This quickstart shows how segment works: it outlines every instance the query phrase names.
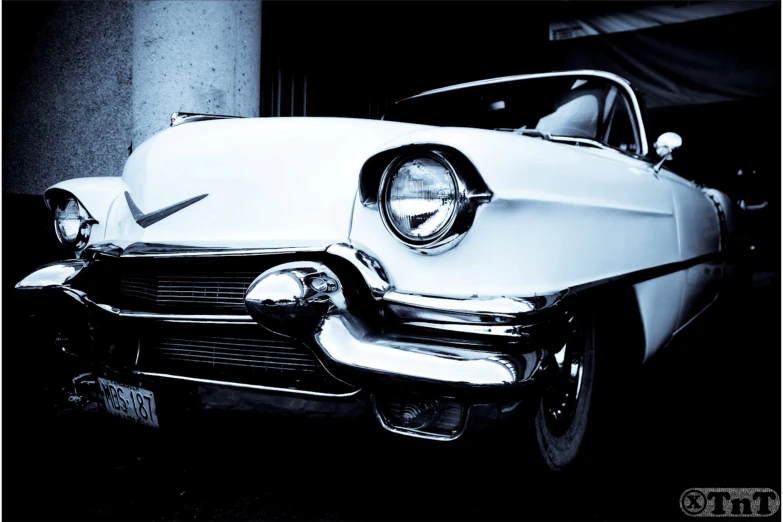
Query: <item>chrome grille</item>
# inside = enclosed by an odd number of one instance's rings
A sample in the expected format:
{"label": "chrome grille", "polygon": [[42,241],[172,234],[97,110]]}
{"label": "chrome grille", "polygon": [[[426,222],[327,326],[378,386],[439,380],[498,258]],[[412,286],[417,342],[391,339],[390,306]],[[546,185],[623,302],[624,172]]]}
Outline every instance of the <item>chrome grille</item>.
{"label": "chrome grille", "polygon": [[218,337],[189,338],[181,337],[163,337],[153,344],[152,348],[157,351],[159,357],[172,361],[179,361],[207,365],[212,367],[231,366],[250,368],[257,370],[285,372],[314,372],[318,369],[319,363],[312,354],[288,342],[263,339],[257,339]]}
{"label": "chrome grille", "polygon": [[149,325],[140,333],[140,347],[138,369],[145,372],[167,374],[187,377],[281,388],[332,393],[343,393],[351,389],[330,375],[311,351],[307,347],[292,339],[274,334],[255,324],[171,324]]}
{"label": "chrome grille", "polygon": [[246,314],[244,303],[244,293],[258,276],[273,266],[297,260],[294,255],[273,255],[210,257],[136,258],[122,258],[105,255],[98,256],[81,288],[98,301],[121,309],[151,312],[193,314]]}
{"label": "chrome grille", "polygon": [[120,292],[122,296],[162,307],[200,307],[207,306],[211,308],[244,311],[244,293],[259,273],[253,272],[218,273],[212,272],[186,272],[184,273],[120,273]]}

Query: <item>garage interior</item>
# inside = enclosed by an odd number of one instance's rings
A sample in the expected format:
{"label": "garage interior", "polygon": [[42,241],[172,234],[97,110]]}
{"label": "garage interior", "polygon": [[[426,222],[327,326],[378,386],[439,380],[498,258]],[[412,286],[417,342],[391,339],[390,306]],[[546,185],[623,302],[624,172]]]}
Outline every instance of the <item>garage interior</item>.
{"label": "garage interior", "polygon": [[[781,7],[779,2],[594,2],[559,0],[548,2],[364,2],[243,0],[234,2],[154,2],[98,2],[3,2],[3,285],[5,516],[8,520],[167,519],[557,519],[654,520],[683,518],[677,503],[681,492],[691,486],[768,487],[780,492],[780,341]],[[683,146],[666,166],[684,177],[719,189],[746,204],[754,275],[747,287],[723,300],[645,368],[634,390],[639,408],[627,414],[628,431],[599,479],[583,473],[541,478],[525,475],[524,455],[509,440],[507,452],[487,445],[466,449],[457,458],[446,449],[387,439],[366,426],[311,428],[297,425],[269,426],[258,432],[193,432],[186,446],[173,435],[152,436],[114,425],[107,427],[61,402],[45,360],[46,342],[28,330],[30,319],[15,313],[13,284],[38,265],[68,256],[57,242],[41,194],[48,185],[76,176],[119,175],[129,152],[175,111],[218,113],[236,107],[244,116],[380,118],[393,102],[431,88],[493,77],[567,69],[601,69],[624,76],[646,96],[649,141],[669,130],[682,135]],[[226,94],[218,84],[221,71],[200,63],[170,70],[181,80],[195,78],[189,106],[179,106],[168,83],[140,85],[140,59],[167,33],[188,34],[217,48],[229,41],[233,60],[248,59],[245,94]],[[229,25],[179,18],[182,9],[232,9]],[[173,106],[152,105],[146,120],[138,96],[157,96]],[[144,19],[152,36],[138,37]],[[246,455],[241,448],[275,448]],[[128,481],[145,493],[128,495]],[[218,85],[210,90],[198,79],[204,77]]]}

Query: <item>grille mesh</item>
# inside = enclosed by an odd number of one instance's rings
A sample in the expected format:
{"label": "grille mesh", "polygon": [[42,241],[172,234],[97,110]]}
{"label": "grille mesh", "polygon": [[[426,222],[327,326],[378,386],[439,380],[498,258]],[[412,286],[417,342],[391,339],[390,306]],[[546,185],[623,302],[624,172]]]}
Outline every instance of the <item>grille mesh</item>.
{"label": "grille mesh", "polygon": [[246,314],[243,295],[255,279],[266,270],[278,264],[288,262],[291,257],[269,255],[265,256],[243,256],[219,258],[113,258],[109,256],[100,256],[91,268],[85,290],[98,301],[123,309],[150,312],[196,314]]}
{"label": "grille mesh", "polygon": [[316,372],[319,363],[312,355],[289,343],[264,339],[216,337],[188,338],[179,336],[159,338],[151,347],[157,351],[158,356],[167,360],[202,364],[216,368],[222,366],[234,366],[266,371],[289,372]]}
{"label": "grille mesh", "polygon": [[187,377],[329,393],[344,393],[350,388],[332,377],[309,349],[294,340],[273,334],[257,325],[228,325],[168,324],[144,330],[141,335],[139,369],[148,372],[169,374]]}
{"label": "grille mesh", "polygon": [[[106,255],[98,255],[80,283],[79,289],[88,293],[94,301],[126,310],[172,314],[198,314],[245,315],[244,294],[255,279],[264,272],[279,265],[305,259],[328,264],[344,281],[351,281],[358,276],[347,262],[319,253],[305,254],[276,254],[254,255],[154,258],[123,258]],[[347,285],[346,300],[365,300],[367,296],[362,285]]]}
{"label": "grille mesh", "polygon": [[121,296],[165,308],[188,307],[199,307],[208,306],[212,308],[237,311],[244,311],[244,294],[259,272],[242,272],[226,273],[204,272],[169,273],[129,273],[123,272],[119,274]]}

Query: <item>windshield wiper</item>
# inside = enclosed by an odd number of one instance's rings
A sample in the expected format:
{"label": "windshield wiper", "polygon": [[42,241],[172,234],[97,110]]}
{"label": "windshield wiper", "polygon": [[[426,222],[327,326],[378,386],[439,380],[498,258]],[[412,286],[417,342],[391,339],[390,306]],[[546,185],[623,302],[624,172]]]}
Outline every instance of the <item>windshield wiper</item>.
{"label": "windshield wiper", "polygon": [[498,131],[510,132],[514,133],[527,136],[538,137],[547,140],[551,140],[552,136],[550,133],[538,130],[539,129],[514,128],[496,128],[493,130]]}

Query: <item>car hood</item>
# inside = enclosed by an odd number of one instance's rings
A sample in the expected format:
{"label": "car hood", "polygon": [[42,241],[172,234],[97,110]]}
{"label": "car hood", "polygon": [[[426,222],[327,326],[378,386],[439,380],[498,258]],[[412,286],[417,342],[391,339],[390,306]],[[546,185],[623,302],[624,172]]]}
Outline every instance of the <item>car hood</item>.
{"label": "car hood", "polygon": [[143,144],[129,157],[123,173],[124,189],[142,213],[148,214],[202,195],[208,196],[144,228],[135,222],[124,193],[118,194],[109,211],[103,239],[120,244],[137,242],[200,246],[263,247],[320,247],[351,238],[352,215],[361,167],[368,158],[380,151],[409,144],[440,144],[458,148],[473,162],[494,195],[492,200],[542,200],[584,204],[659,214],[671,213],[671,198],[664,192],[651,196],[646,192],[628,190],[645,171],[644,164],[617,152],[565,145],[503,132],[465,128],[436,127],[375,120],[339,118],[254,118],[214,120],[184,124],[161,131]]}
{"label": "car hood", "polygon": [[112,205],[104,239],[119,242],[168,243],[186,245],[276,247],[321,246],[346,239],[350,232],[352,208],[362,164],[389,140],[422,128],[418,125],[384,121],[337,118],[256,118],[216,120],[184,124],[158,133],[135,150],[126,163],[123,179],[133,203],[146,214],[204,194],[204,198],[144,228],[135,222],[124,194],[119,194]]}

